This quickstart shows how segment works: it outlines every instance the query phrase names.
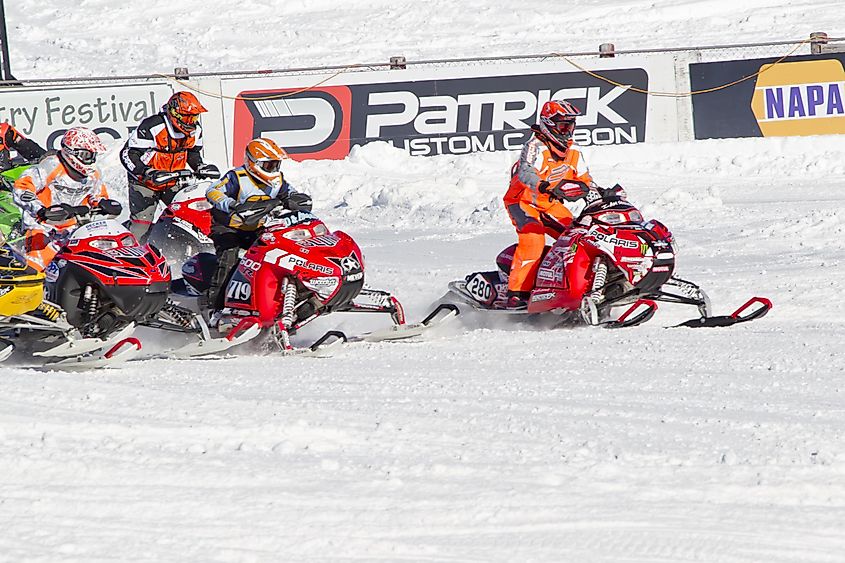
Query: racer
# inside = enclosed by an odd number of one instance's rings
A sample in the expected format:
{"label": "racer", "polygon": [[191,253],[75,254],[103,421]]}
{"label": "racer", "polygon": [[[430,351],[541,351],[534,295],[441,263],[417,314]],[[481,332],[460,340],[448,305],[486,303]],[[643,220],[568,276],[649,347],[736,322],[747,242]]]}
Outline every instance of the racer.
{"label": "racer", "polygon": [[142,120],[125,144],[121,152],[121,161],[128,174],[130,221],[129,230],[143,243],[151,226],[159,200],[169,205],[175,194],[176,181],[169,172],[183,170],[189,167],[196,172],[219,178],[219,169],[214,165],[203,162],[201,151],[203,147],[202,129],[199,120],[201,114],[207,111],[193,93],[181,91],[173,94],[160,112]]}
{"label": "racer", "polygon": [[78,225],[76,218],[69,208],[81,205],[100,208],[107,214],[118,215],[121,211],[120,203],[110,198],[99,169],[95,165],[97,154],[105,152],[105,148],[95,132],[83,127],[76,127],[66,131],[61,141],[61,147],[57,154],[46,156],[38,164],[27,170],[15,181],[13,192],[14,201],[21,208],[27,261],[37,270],[43,271],[57,253],[65,239]]}
{"label": "racer", "polygon": [[39,159],[47,152],[42,147],[33,141],[25,137],[11,125],[6,122],[0,123],[0,171],[9,170],[12,166],[11,150],[14,150],[22,158],[30,161]]}
{"label": "racer", "polygon": [[207,291],[200,301],[200,310],[205,312],[211,309],[219,311],[223,308],[224,297],[221,291],[229,274],[239,259],[239,249],[247,249],[257,240],[257,232],[263,222],[246,221],[247,212],[251,210],[256,201],[265,201],[270,198],[280,200],[285,207],[293,211],[312,211],[311,197],[304,193],[295,191],[285,179],[281,169],[281,161],[289,157],[273,140],[265,138],[255,138],[248,143],[245,150],[244,164],[229,171],[217,182],[210,185],[206,192],[206,197],[213,206],[211,236],[217,256],[217,264]]}
{"label": "racer", "polygon": [[565,100],[552,100],[545,103],[541,111],[539,122],[531,127],[533,134],[523,147],[519,160],[512,167],[510,185],[503,199],[504,204],[518,235],[518,243],[514,255],[508,281],[508,297],[504,307],[511,309],[525,309],[545,245],[545,236],[559,237],[572,221],[574,212],[563,203],[576,202],[586,197],[594,185],[581,151],[574,146],[572,138],[576,117],[581,114],[577,107]]}

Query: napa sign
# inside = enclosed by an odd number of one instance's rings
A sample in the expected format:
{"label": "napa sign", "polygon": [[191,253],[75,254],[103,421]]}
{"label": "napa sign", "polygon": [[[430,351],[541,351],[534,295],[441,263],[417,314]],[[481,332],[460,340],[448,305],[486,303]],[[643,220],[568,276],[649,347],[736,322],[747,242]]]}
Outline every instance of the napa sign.
{"label": "napa sign", "polygon": [[812,135],[845,133],[845,81],[845,72],[839,59],[822,60],[765,65],[760,69],[754,94],[751,101],[751,109],[764,136]]}

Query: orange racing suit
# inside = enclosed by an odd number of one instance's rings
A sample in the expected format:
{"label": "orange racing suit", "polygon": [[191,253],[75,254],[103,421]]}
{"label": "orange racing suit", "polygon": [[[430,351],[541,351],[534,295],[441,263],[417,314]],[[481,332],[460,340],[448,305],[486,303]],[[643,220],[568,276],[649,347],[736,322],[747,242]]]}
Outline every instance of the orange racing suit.
{"label": "orange racing suit", "polygon": [[508,282],[508,291],[526,299],[533,286],[545,245],[545,234],[557,238],[572,222],[573,212],[559,201],[550,199],[544,188],[548,186],[552,187],[564,180],[578,180],[588,185],[592,185],[592,179],[580,151],[570,144],[569,149],[562,155],[556,150],[552,150],[537,131],[523,147],[519,161],[514,164],[509,188],[503,199],[504,204],[518,235],[518,243],[513,259]]}
{"label": "orange racing suit", "polygon": [[13,197],[22,212],[22,228],[25,232],[25,242],[26,258],[30,265],[39,271],[43,271],[57,253],[64,238],[77,227],[77,219],[73,218],[59,223],[47,223],[37,219],[37,213],[41,208],[56,204],[83,205],[94,207],[100,199],[109,199],[108,192],[99,172],[96,168],[90,175],[80,178],[66,168],[58,155],[52,155],[43,159],[35,166],[25,171],[14,184]]}

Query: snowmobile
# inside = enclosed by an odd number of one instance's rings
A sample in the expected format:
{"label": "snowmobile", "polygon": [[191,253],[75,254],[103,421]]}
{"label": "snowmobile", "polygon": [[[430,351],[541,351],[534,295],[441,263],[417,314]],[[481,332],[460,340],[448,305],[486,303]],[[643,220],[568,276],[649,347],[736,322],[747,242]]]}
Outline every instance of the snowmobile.
{"label": "snowmobile", "polygon": [[29,168],[32,166],[32,163],[13,159],[14,167],[0,172],[0,231],[7,241],[13,241],[20,237],[20,229],[21,211],[15,203],[12,194],[14,182]]}
{"label": "snowmobile", "polygon": [[[456,297],[459,302],[481,310],[497,310],[516,314],[554,313],[588,325],[615,328],[634,326],[647,321],[656,313],[658,302],[696,306],[700,315],[677,326],[694,327],[721,327],[762,318],[772,308],[771,300],[754,296],[729,315],[713,316],[709,298],[699,286],[674,275],[676,247],[672,233],[658,220],[645,220],[640,211],[623,197],[624,191],[617,185],[604,190],[589,203],[569,229],[561,227],[562,234],[552,245],[545,248],[526,310],[512,310],[505,307],[508,277],[516,245],[504,249],[496,258],[497,270],[471,273],[463,280],[450,282],[448,295]],[[614,313],[624,306],[621,314]]]}
{"label": "snowmobile", "polygon": [[[99,358],[111,358],[123,347],[118,344],[130,335],[128,330],[117,331],[107,336],[85,337],[68,321],[65,313],[59,306],[44,299],[45,275],[29,266],[24,257],[5,241],[0,233],[0,361],[6,360],[18,348],[27,350],[31,355],[49,360],[74,361],[78,358],[89,360],[95,355]],[[93,353],[103,348],[100,354]]]}
{"label": "snowmobile", "polygon": [[147,241],[158,248],[166,258],[172,272],[180,272],[183,264],[194,255],[203,252],[214,253],[214,246],[210,236],[212,220],[210,210],[212,206],[206,198],[205,193],[209,183],[220,176],[215,174],[201,174],[186,170],[180,170],[164,178],[163,181],[175,179],[177,183],[174,189],[178,190],[170,204],[164,209],[151,229]]}
{"label": "snowmobile", "polygon": [[212,338],[207,326],[202,317],[168,299],[171,279],[169,266],[159,250],[148,244],[141,245],[125,227],[114,219],[97,217],[114,213],[84,206],[57,205],[47,208],[47,216],[61,215],[60,219],[75,217],[81,224],[69,237],[45,271],[47,298],[66,311],[67,320],[86,338],[105,338],[116,333],[125,335],[121,343],[124,349],[108,358],[113,363],[133,357],[141,351],[140,340],[127,336],[139,325],[190,335],[194,341],[180,348],[166,352],[166,356],[186,357],[215,353],[244,342],[257,335],[258,330],[235,332],[227,338]]}
{"label": "snowmobile", "polygon": [[[324,223],[310,211],[285,209],[277,199],[255,197],[246,203],[245,226],[258,228],[258,239],[246,252],[230,274],[225,290],[224,306],[217,330],[243,331],[246,327],[258,327],[268,333],[272,344],[283,354],[303,354],[321,352],[342,342],[395,340],[413,337],[457,314],[457,308],[451,304],[438,307],[420,323],[407,324],[401,303],[390,293],[365,287],[364,262],[360,248],[349,235],[341,231],[330,232]],[[294,348],[290,337],[312,320],[333,312],[379,313],[389,315],[393,324],[390,328],[349,338],[341,331],[329,331],[307,348]],[[183,266],[181,280],[174,281],[173,291],[186,297],[197,297],[207,290],[216,265],[216,255],[200,252]]]}

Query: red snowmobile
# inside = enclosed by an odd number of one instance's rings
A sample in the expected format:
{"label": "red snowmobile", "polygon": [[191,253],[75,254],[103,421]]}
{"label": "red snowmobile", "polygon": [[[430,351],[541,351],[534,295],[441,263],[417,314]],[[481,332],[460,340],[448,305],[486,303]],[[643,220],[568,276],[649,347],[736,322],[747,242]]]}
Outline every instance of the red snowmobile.
{"label": "red snowmobile", "polygon": [[[508,275],[516,245],[512,245],[501,252],[496,261],[499,270],[471,273],[465,280],[450,282],[449,291],[462,301],[478,309],[526,313],[555,313],[579,319],[588,324],[614,328],[632,326],[648,321],[657,310],[657,301],[697,306],[700,316],[677,326],[698,327],[726,326],[762,318],[773,307],[769,299],[754,296],[730,315],[713,316],[709,299],[699,286],[674,276],[676,251],[672,233],[657,220],[646,221],[639,210],[621,196],[622,188],[618,186],[602,191],[602,197],[588,204],[575,222],[553,245],[546,247],[526,309],[514,311],[505,309]],[[626,307],[621,315],[615,316],[613,308]]]}
{"label": "red snowmobile", "polygon": [[175,179],[177,183],[174,189],[178,190],[171,202],[163,211],[151,229],[147,242],[158,248],[166,258],[173,273],[179,272],[183,264],[194,255],[201,252],[214,252],[214,246],[210,236],[212,221],[210,210],[212,206],[205,196],[206,189],[211,181],[215,180],[220,174],[200,174],[185,169],[161,177],[161,183]]}
{"label": "red snowmobile", "polygon": [[[389,292],[364,288],[364,262],[360,248],[349,235],[341,231],[330,232],[323,222],[309,211],[291,211],[282,207],[277,199],[257,199],[250,202],[249,220],[254,225],[261,225],[257,240],[247,251],[230,275],[225,291],[225,308],[217,329],[222,331],[231,326],[235,334],[250,326],[268,330],[280,350],[286,354],[314,352],[340,342],[364,340],[371,341],[402,339],[418,335],[430,327],[457,313],[457,308],[451,304],[439,307],[420,323],[407,324],[401,304]],[[349,338],[339,331],[328,331],[309,348],[294,349],[289,337],[314,319],[332,312],[384,313],[390,316],[393,326],[388,329]],[[198,296],[208,288],[216,265],[216,256],[204,252],[190,259],[182,269],[182,279],[174,282],[174,292],[187,296]]]}
{"label": "red snowmobile", "polygon": [[158,249],[148,244],[141,245],[125,227],[113,219],[96,218],[104,211],[83,206],[58,205],[48,208],[48,213],[77,218],[82,224],[68,238],[45,272],[47,298],[66,312],[68,322],[87,338],[105,338],[116,333],[125,336],[103,355],[88,355],[68,359],[65,364],[106,365],[131,358],[141,350],[140,340],[129,336],[137,325],[192,335],[196,340],[180,348],[166,352],[167,356],[192,356],[218,352],[256,336],[257,330],[240,333],[225,339],[213,339],[202,317],[168,300],[171,278],[168,264]]}

